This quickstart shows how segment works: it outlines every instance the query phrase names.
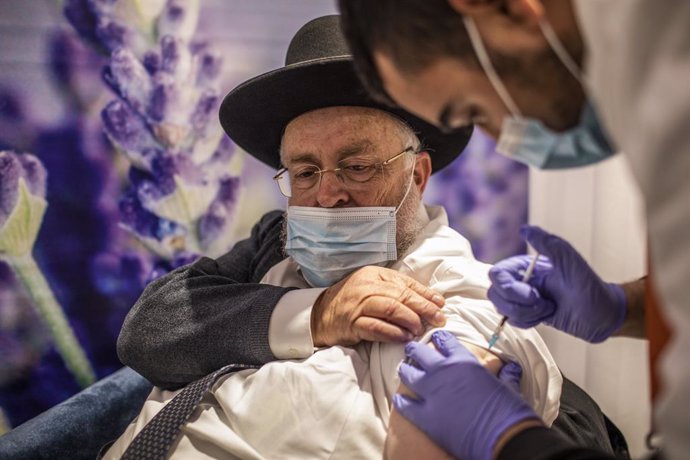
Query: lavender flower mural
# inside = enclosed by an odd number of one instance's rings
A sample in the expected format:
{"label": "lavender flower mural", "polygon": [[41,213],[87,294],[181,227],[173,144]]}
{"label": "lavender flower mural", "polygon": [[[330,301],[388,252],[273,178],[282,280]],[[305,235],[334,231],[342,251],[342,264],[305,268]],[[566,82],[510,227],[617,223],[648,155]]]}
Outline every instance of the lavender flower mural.
{"label": "lavender flower mural", "polygon": [[[120,254],[127,242],[117,224],[118,214],[116,198],[120,187],[114,153],[103,133],[99,118],[90,115],[95,104],[102,107],[104,90],[99,71],[105,60],[86,48],[71,32],[60,30],[47,35],[47,76],[51,77],[61,114],[56,123],[48,124],[28,101],[32,94],[23,92],[22,85],[0,86],[0,148],[34,152],[49,173],[46,191],[49,203],[33,252],[34,258],[86,354],[98,378],[107,375],[121,366],[115,352],[115,341],[125,315],[143,287],[146,276],[119,278],[120,284],[128,283],[130,288],[116,292],[100,292],[100,285],[94,282],[96,261],[101,253]],[[81,388],[68,369],[50,334],[33,307],[33,303],[6,263],[0,258],[0,402],[11,426],[21,423],[77,392]]]}
{"label": "lavender flower mural", "polygon": [[219,100],[218,81],[221,65],[220,57],[205,43],[192,41],[199,13],[199,2],[195,0],[153,1],[140,8],[143,3],[131,0],[109,1],[72,1],[66,4],[65,15],[83,37],[111,53],[103,74],[104,81],[118,97],[102,110],[105,131],[113,143],[131,162],[130,187],[120,201],[121,223],[160,259],[156,273],[164,273],[163,267],[173,267],[193,259],[196,254],[218,255],[227,250],[232,243],[233,216],[239,192],[239,179],[233,172],[237,167],[233,146],[224,135],[214,118]]}
{"label": "lavender flower mural", "polygon": [[0,175],[3,179],[0,189],[0,257],[8,263],[29,294],[41,317],[50,329],[57,346],[67,366],[82,386],[87,386],[95,381],[95,374],[67,321],[49,286],[31,254],[47,205],[45,198],[46,180],[46,172],[39,160],[28,154],[19,155],[8,151],[1,151],[0,156]]}

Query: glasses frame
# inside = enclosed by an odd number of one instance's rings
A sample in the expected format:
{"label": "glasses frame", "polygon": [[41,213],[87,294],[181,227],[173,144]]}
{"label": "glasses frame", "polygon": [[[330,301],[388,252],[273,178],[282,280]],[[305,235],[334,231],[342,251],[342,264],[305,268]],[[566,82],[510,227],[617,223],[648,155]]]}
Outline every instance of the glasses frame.
{"label": "glasses frame", "polygon": [[[409,146],[389,159],[370,165],[376,168],[381,168],[390,164],[400,158],[405,154],[409,152],[418,153],[412,146]],[[318,189],[324,173],[333,172],[340,181],[343,182],[343,177],[337,173],[345,168],[343,167],[336,167],[338,168],[322,169],[318,169],[313,172],[319,176],[318,180],[315,184]],[[292,197],[292,186],[290,186],[291,190],[289,195],[284,192],[279,182],[284,174],[289,171],[287,167],[282,167],[272,179],[276,182],[281,193],[288,198]],[[372,177],[360,183],[367,183],[373,178],[376,173],[373,173]],[[314,186],[309,187],[313,188]]]}

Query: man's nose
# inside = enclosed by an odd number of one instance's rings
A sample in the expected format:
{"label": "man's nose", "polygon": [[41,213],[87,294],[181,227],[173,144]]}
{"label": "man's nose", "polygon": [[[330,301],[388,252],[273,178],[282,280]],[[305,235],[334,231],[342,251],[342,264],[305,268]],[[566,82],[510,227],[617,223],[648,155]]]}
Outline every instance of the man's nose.
{"label": "man's nose", "polygon": [[335,207],[349,202],[350,196],[343,182],[336,171],[327,171],[321,175],[319,184],[317,184],[317,194],[316,198],[318,203],[321,207]]}

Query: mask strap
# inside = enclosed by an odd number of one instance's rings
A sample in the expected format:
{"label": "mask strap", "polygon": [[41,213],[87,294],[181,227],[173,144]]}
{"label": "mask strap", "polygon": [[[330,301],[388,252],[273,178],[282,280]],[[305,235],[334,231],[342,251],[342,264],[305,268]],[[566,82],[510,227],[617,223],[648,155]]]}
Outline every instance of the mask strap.
{"label": "mask strap", "polygon": [[397,215],[398,212],[408,195],[411,189],[413,181],[414,175],[414,164],[412,168],[412,173],[408,182],[407,188],[405,193],[401,201],[397,207],[396,208],[394,212]]}
{"label": "mask strap", "polygon": [[481,66],[493,87],[501,99],[513,116],[522,118],[522,114],[501,80],[492,63],[473,19],[467,16],[463,16],[463,21],[473,47]]}
{"label": "mask strap", "polygon": [[582,71],[572,58],[560,39],[557,35],[548,21],[542,18],[539,22],[539,26],[546,40],[561,62],[576,80],[584,87],[585,87]]}

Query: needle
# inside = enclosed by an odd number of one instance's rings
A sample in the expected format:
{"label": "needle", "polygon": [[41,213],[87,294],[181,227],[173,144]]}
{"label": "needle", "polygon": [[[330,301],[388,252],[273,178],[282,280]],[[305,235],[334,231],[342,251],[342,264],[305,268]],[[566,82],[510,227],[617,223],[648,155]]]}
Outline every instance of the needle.
{"label": "needle", "polygon": [[[488,346],[487,350],[489,350],[494,346],[498,339],[500,334],[504,328],[505,324],[508,319],[507,316],[503,316],[499,324],[490,338],[488,342]],[[536,252],[523,276],[522,282],[527,282],[531,276],[535,267],[537,260],[540,254]]]}

